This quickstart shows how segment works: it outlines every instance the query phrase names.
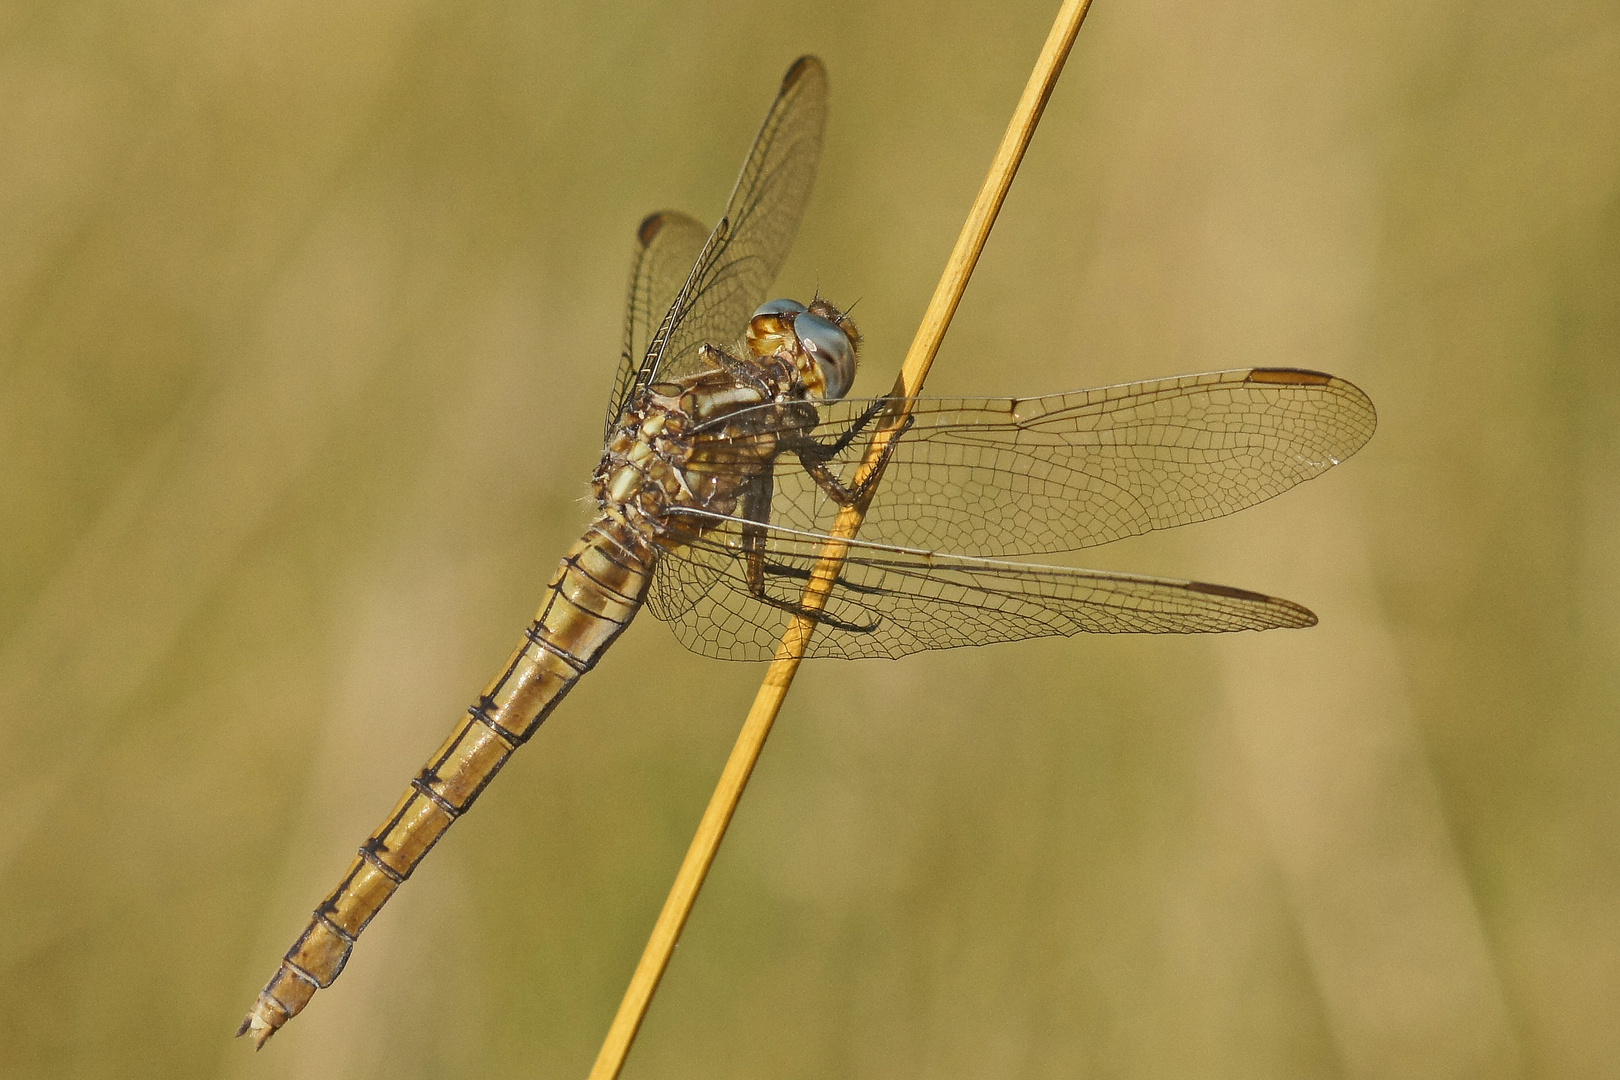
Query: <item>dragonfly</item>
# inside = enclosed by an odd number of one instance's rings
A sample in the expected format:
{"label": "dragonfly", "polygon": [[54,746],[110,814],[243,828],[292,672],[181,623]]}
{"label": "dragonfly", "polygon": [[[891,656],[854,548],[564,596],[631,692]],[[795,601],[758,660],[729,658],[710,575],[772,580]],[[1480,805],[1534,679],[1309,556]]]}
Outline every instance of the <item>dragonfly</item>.
{"label": "dragonfly", "polygon": [[[765,300],[797,231],[820,158],[829,87],[824,63],[808,55],[790,66],[715,229],[671,210],[646,217],[637,231],[622,353],[605,420],[605,452],[592,480],[599,513],[562,559],[519,646],[363,845],[337,887],[321,903],[238,1029],[260,1046],[339,976],[360,934],[448,829],[646,605],[695,654],[724,659],[769,660],[790,619],[813,619],[809,657],[867,658],[1079,632],[1191,633],[1309,627],[1317,617],[1296,603],[1228,586],[1015,561],[1011,557],[1079,549],[1232,513],[1321,474],[1357,451],[1375,431],[1375,407],[1357,386],[1329,374],[1289,368],[1239,369],[1024,398],[850,398],[861,338],[848,313],[827,300]],[[840,511],[866,506],[862,537],[842,542],[845,557],[825,597],[812,608],[802,601]]]}

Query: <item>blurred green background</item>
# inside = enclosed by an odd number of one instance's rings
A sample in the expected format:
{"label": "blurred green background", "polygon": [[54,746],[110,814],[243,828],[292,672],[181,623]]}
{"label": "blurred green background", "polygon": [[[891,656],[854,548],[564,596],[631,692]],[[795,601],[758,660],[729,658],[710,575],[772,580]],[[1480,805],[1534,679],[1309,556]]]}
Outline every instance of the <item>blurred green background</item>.
{"label": "blurred green background", "polygon": [[[649,210],[676,206],[713,220],[781,73],[798,52],[822,54],[834,102],[821,180],[779,293],[859,301],[867,394],[887,388],[1056,6],[927,4],[11,0],[0,11],[0,751],[9,776],[0,824],[0,1077],[583,1077],[762,671],[689,657],[650,616],[628,634],[368,931],[344,977],[258,1055],[229,1036],[314,905],[511,646],[587,511],[634,224]],[[1248,364],[1314,366],[1353,379],[1379,404],[1382,428],[1365,452],[1325,478],[1238,517],[1088,553],[1085,564],[1199,577],[1293,597],[1321,614],[1318,629],[1222,639],[1053,640],[883,662],[810,664],[801,676],[629,1063],[626,1077],[1608,1078],[1620,1074],[1620,682],[1620,390],[1620,10],[1606,0],[1199,4],[1097,0],[934,372],[934,393],[1028,394]]]}

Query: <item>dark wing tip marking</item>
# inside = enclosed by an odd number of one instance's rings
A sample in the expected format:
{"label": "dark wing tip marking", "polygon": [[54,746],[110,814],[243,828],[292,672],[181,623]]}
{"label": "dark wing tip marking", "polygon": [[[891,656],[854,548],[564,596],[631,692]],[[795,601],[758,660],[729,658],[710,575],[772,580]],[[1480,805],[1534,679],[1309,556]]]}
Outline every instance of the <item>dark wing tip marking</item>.
{"label": "dark wing tip marking", "polygon": [[649,246],[667,223],[671,213],[670,211],[660,211],[648,215],[639,225],[637,231],[638,242],[644,247]]}
{"label": "dark wing tip marking", "polygon": [[1304,628],[1316,625],[1318,620],[1315,614],[1308,609],[1291,601],[1235,587],[1202,582],[1187,582],[1185,588],[1189,591],[1224,597],[1262,606],[1286,618],[1280,619],[1276,625],[1282,628]]}
{"label": "dark wing tip marking", "polygon": [[1185,587],[1190,591],[1203,593],[1254,602],[1272,602],[1276,599],[1266,595],[1234,587],[1202,582],[1188,582]]}
{"label": "dark wing tip marking", "polygon": [[784,92],[794,86],[807,72],[817,69],[824,69],[824,64],[818,57],[812,54],[806,54],[795,60],[783,77],[781,88]]}
{"label": "dark wing tip marking", "polygon": [[1350,382],[1329,374],[1308,369],[1286,368],[1254,368],[1244,378],[1244,382],[1288,386],[1335,387],[1342,399],[1354,399],[1365,413],[1366,421],[1365,429],[1360,438],[1338,461],[1348,457],[1366,443],[1376,431],[1378,419],[1376,408],[1365,392]]}
{"label": "dark wing tip marking", "polygon": [[1335,381],[1335,377],[1326,373],[1306,369],[1286,368],[1255,368],[1250,371],[1245,381],[1260,383],[1291,385],[1327,385]]}

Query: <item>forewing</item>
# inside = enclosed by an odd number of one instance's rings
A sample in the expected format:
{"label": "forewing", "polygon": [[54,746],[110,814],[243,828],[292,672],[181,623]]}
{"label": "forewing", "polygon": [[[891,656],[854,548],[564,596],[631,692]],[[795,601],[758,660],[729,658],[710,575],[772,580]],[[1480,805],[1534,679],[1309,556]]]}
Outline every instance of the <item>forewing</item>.
{"label": "forewing", "polygon": [[819,58],[806,55],[792,65],[748,155],[723,217],[653,336],[631,386],[642,385],[696,371],[702,366],[699,351],[704,342],[723,345],[740,338],[753,311],[762,303],[794,239],[819,163],[827,104],[827,74]]}
{"label": "forewing", "polygon": [[[920,651],[1077,633],[1195,633],[1310,626],[1317,621],[1310,611],[1292,602],[1228,587],[1069,568],[950,557],[856,540],[850,550],[809,647],[808,656],[846,658],[897,657]],[[782,606],[796,604],[828,538],[769,527],[760,583],[763,600],[751,587],[739,520],[693,517],[714,529],[660,558],[649,607],[692,652],[721,659],[769,660],[792,614]]]}
{"label": "forewing", "polygon": [[673,210],[649,215],[638,228],[627,299],[623,347],[606,418],[604,437],[608,436],[622,414],[635,383],[638,370],[659,327],[702,252],[710,231],[691,217]]}
{"label": "forewing", "polygon": [[[1265,368],[1225,371],[1023,399],[918,399],[912,427],[900,437],[860,533],[865,540],[980,556],[998,556],[1076,550],[1159,529],[1215,518],[1252,506],[1319,474],[1356,452],[1372,436],[1377,416],[1366,394],[1342,379],[1316,372]],[[793,456],[778,458],[771,523],[811,531],[827,531],[839,508]],[[817,441],[833,443],[872,402],[842,401],[821,407]],[[868,441],[864,432],[832,462],[834,471],[851,481]]]}

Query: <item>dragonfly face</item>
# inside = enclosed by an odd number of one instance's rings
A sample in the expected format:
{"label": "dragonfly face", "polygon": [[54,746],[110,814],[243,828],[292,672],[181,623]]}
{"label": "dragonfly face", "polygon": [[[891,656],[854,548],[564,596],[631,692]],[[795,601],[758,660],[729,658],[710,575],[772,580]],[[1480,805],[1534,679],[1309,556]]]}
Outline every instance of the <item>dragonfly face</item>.
{"label": "dragonfly face", "polygon": [[[564,557],[522,642],[318,909],[239,1029],[260,1045],[340,973],[360,932],[430,849],[645,604],[694,652],[724,659],[770,659],[789,619],[803,615],[817,624],[806,655],[861,658],[1081,632],[1187,633],[1310,626],[1316,616],[1292,602],[1226,586],[1000,560],[1007,556],[1072,550],[1232,513],[1320,474],[1353,454],[1374,432],[1375,410],[1361,390],[1331,375],[1288,368],[1249,368],[1028,398],[850,400],[860,338],[846,314],[827,302],[763,301],[795,235],[820,155],[828,83],[820,60],[804,56],[790,68],[715,230],[673,211],[649,216],[637,231],[623,351],[605,422],[606,449],[593,481],[602,513]],[[800,604],[841,510],[866,506],[862,537],[841,542],[847,557],[816,611]],[[875,469],[866,466],[878,433],[887,436]]]}
{"label": "dragonfly face", "polygon": [[756,310],[749,324],[746,340],[752,354],[762,358],[782,350],[802,358],[797,367],[808,398],[834,400],[845,396],[852,385],[856,371],[860,335],[846,314],[819,297],[808,307],[788,298],[769,301]]}

